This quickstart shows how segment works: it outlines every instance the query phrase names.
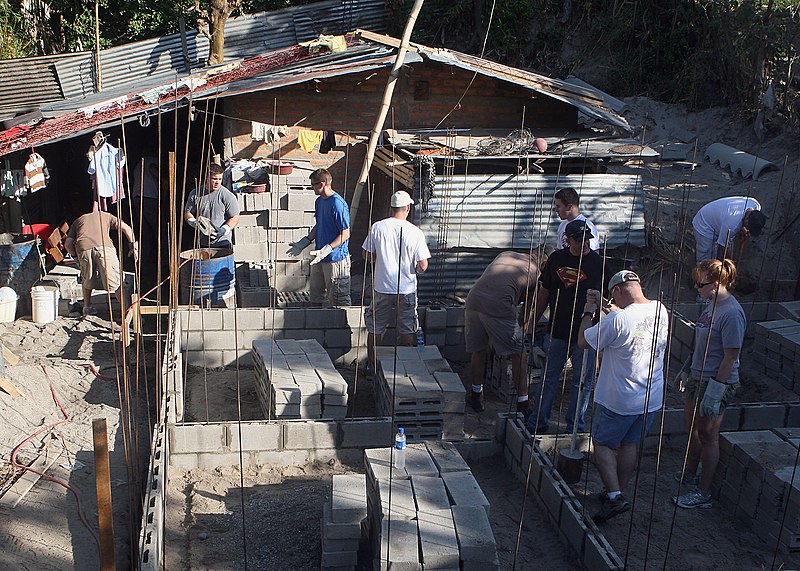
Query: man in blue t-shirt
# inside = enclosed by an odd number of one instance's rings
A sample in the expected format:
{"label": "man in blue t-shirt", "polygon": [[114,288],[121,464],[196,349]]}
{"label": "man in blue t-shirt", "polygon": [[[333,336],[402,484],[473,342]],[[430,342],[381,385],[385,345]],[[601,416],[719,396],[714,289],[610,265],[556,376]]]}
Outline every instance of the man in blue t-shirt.
{"label": "man in blue t-shirt", "polygon": [[325,169],[316,169],[309,177],[312,188],[318,197],[315,203],[315,225],[306,237],[290,245],[289,254],[298,255],[315,240],[316,249],[311,251],[310,297],[312,306],[349,306],[351,302],[350,288],[351,284],[349,247],[350,229],[350,216],[348,204],[332,187],[332,175]]}

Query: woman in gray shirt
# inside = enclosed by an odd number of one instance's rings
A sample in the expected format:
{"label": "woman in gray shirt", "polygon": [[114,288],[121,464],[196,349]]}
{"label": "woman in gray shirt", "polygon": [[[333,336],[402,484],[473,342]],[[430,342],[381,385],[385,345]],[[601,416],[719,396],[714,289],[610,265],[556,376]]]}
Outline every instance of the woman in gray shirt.
{"label": "woman in gray shirt", "polygon": [[[739,386],[738,359],[746,327],[746,318],[742,307],[730,292],[737,276],[734,261],[713,259],[700,262],[692,271],[696,290],[701,297],[710,300],[695,324],[695,337],[690,379],[687,384],[684,411],[687,428],[691,430],[688,455],[683,482],[697,485],[697,489],[672,498],[680,508],[712,508],[710,489],[713,476],[719,461],[719,432],[726,406],[731,402]],[[698,479],[696,472],[702,460],[702,471]]]}

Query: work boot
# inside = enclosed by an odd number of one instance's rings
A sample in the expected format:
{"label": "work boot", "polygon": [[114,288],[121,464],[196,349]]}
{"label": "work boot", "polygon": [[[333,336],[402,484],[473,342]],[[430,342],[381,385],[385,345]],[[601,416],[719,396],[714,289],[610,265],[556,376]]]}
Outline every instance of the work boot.
{"label": "work boot", "polygon": [[484,395],[482,391],[481,392],[469,391],[466,400],[468,405],[470,405],[474,410],[474,411],[479,413],[485,411],[484,400]]}
{"label": "work boot", "polygon": [[601,508],[592,518],[596,524],[601,524],[616,516],[626,512],[630,510],[630,504],[622,494],[618,495],[614,500],[609,499],[607,493],[605,493],[600,498]]}

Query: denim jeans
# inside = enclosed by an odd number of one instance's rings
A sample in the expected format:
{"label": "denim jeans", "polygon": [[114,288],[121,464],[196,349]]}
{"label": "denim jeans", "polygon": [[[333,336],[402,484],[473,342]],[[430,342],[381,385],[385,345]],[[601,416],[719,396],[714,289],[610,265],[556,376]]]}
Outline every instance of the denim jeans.
{"label": "denim jeans", "polygon": [[537,402],[528,421],[528,428],[540,431],[547,428],[551,411],[561,384],[562,374],[569,353],[572,364],[572,377],[570,393],[570,402],[565,418],[567,428],[571,431],[575,418],[580,378],[584,370],[582,366],[585,356],[588,364],[582,392],[581,407],[579,412],[578,429],[582,431],[585,427],[585,415],[594,385],[594,367],[596,352],[592,349],[581,349],[575,340],[569,348],[567,340],[559,339],[550,337],[546,343],[547,356],[541,398],[541,402]]}

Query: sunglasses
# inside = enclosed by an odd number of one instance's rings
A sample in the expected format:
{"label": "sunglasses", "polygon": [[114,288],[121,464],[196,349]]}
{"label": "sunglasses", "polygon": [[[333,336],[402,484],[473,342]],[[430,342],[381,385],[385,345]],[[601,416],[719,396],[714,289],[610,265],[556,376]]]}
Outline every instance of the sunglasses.
{"label": "sunglasses", "polygon": [[695,286],[696,289],[701,289],[705,287],[714,283],[713,279],[712,281],[699,283],[695,282],[694,286]]}

